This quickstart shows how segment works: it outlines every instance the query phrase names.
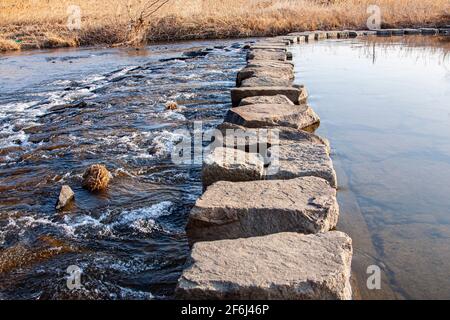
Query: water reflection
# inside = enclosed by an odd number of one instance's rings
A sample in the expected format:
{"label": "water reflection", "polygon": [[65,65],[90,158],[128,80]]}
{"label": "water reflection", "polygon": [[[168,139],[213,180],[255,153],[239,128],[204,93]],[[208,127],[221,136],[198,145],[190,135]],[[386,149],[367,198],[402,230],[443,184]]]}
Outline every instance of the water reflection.
{"label": "water reflection", "polygon": [[[297,81],[306,84],[311,94],[310,102],[321,117],[322,123],[318,133],[330,139],[333,147],[333,156],[340,180],[340,199],[342,214],[340,228],[353,236],[355,247],[354,278],[358,295],[363,298],[450,298],[450,184],[450,107],[449,42],[446,37],[408,37],[372,38],[363,40],[325,41],[297,47],[295,51]],[[366,267],[371,264],[378,264],[383,270],[383,285],[381,291],[369,291],[366,287]]]}

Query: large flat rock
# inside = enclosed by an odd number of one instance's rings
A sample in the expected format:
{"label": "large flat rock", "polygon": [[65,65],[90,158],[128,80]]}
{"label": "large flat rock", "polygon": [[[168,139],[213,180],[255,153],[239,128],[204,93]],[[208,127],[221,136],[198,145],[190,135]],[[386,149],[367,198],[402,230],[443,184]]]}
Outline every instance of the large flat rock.
{"label": "large flat rock", "polygon": [[315,235],[304,235],[296,233],[282,233],[261,237],[243,239],[196,243],[187,262],[187,267],[179,280],[176,292],[177,299],[220,300],[346,300],[352,299],[352,291],[350,283],[352,252],[352,241],[349,236],[341,232],[329,232]]}
{"label": "large flat rock", "polygon": [[294,103],[285,96],[283,95],[276,95],[274,96],[263,96],[249,97],[242,100],[241,101],[239,106],[251,105],[256,104],[285,104],[294,105]]}
{"label": "large flat rock", "polygon": [[338,220],[339,208],[336,198],[336,190],[330,186],[327,181],[316,177],[303,177],[289,180],[256,181],[246,182],[231,182],[221,181],[211,185],[197,201],[189,216],[186,231],[191,244],[200,241],[212,241],[216,240],[245,238],[285,232],[315,233],[328,231],[335,228]]}
{"label": "large flat rock", "polygon": [[304,129],[310,127],[317,126],[320,121],[320,119],[316,113],[309,106],[305,105],[275,104],[259,104],[255,105],[249,105],[240,107],[236,107],[229,110],[224,121],[250,128],[255,128],[269,126],[282,126],[291,127],[299,129]]}
{"label": "large flat rock", "polygon": [[211,148],[221,147],[234,148],[264,155],[268,153],[268,148],[279,145],[286,145],[298,143],[309,143],[318,144],[324,146],[327,152],[330,153],[330,145],[328,140],[312,133],[293,128],[285,127],[273,127],[249,128],[226,122],[224,122],[217,127],[210,142],[214,143]]}
{"label": "large flat rock", "polygon": [[287,53],[285,52],[267,49],[253,49],[255,50],[250,50],[247,55],[247,60],[269,60],[282,61],[286,61],[287,57]]}
{"label": "large flat rock", "polygon": [[287,97],[295,104],[305,103],[307,99],[308,95],[306,88],[302,87],[295,87],[277,86],[272,87],[249,87],[233,88],[231,91],[232,106],[237,107],[240,103],[242,99],[249,97],[262,96],[266,96],[283,95]]}
{"label": "large flat rock", "polygon": [[266,87],[279,86],[290,86],[293,84],[293,80],[289,79],[286,79],[281,77],[268,75],[261,75],[252,77],[246,79],[241,82],[240,87],[261,87],[268,86]]}
{"label": "large flat rock", "polygon": [[335,170],[326,145],[307,142],[302,142],[285,145],[277,145],[269,148],[269,158],[265,162],[269,164],[266,170],[265,178],[274,180],[289,179],[300,177],[311,176],[322,178],[327,181],[333,188],[337,188],[337,179]]}
{"label": "large flat rock", "polygon": [[272,79],[280,81],[283,80],[285,84],[280,86],[286,86],[290,87],[294,78],[294,72],[292,66],[288,64],[280,65],[279,66],[267,64],[267,65],[262,64],[258,65],[248,66],[239,71],[237,75],[236,84],[238,87],[243,86],[243,82],[248,79],[253,78],[265,78]]}
{"label": "large flat rock", "polygon": [[259,154],[253,153],[248,153],[238,149],[218,147],[212,150],[204,159],[202,174],[202,179],[204,187],[206,187],[218,181],[250,181],[262,179],[264,171],[264,163],[262,158]]}

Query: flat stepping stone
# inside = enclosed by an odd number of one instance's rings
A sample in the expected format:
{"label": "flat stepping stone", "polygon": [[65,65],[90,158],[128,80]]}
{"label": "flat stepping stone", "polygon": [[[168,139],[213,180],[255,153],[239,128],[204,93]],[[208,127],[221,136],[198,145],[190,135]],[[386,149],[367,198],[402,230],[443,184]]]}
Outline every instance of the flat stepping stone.
{"label": "flat stepping stone", "polygon": [[231,148],[237,148],[241,150],[247,150],[252,149],[252,152],[263,152],[259,150],[266,151],[268,147],[275,145],[287,145],[300,142],[317,144],[325,146],[328,153],[330,153],[330,146],[328,140],[317,135],[305,131],[287,127],[273,127],[249,128],[226,122],[224,122],[217,127],[217,129],[220,133],[215,142],[217,146],[225,146]]}
{"label": "flat stepping stone", "polygon": [[232,107],[238,107],[242,99],[250,97],[259,96],[266,96],[283,95],[290,99],[294,104],[298,105],[306,102],[308,95],[306,88],[302,87],[294,87],[276,86],[271,87],[249,87],[233,88],[231,91]]}
{"label": "flat stepping stone", "polygon": [[321,178],[327,181],[333,188],[337,188],[337,177],[326,145],[314,143],[301,142],[289,144],[272,146],[269,150],[270,160],[266,160],[267,163],[270,163],[266,170],[265,178],[269,180],[277,180],[298,178],[299,177],[312,176]]}
{"label": "flat stepping stone", "polygon": [[204,187],[206,187],[218,181],[232,181],[236,182],[241,181],[252,181],[262,179],[264,172],[264,162],[261,156],[255,153],[248,153],[238,149],[218,147],[206,156],[203,164],[202,179]]}
{"label": "flat stepping stone", "polygon": [[176,293],[176,299],[216,300],[352,300],[352,291],[350,283],[352,252],[352,239],[344,233],[335,231],[314,235],[304,235],[296,233],[283,233],[254,238],[196,243],[193,248],[185,269],[177,284]]}
{"label": "flat stepping stone", "polygon": [[320,123],[320,119],[316,113],[307,105],[272,104],[260,104],[256,105],[250,105],[229,109],[224,121],[244,126],[250,128],[255,128],[269,126],[282,126],[291,127],[299,129],[303,129],[316,126]]}
{"label": "flat stepping stone", "polygon": [[245,238],[285,232],[318,233],[328,231],[335,228],[338,220],[339,208],[336,198],[336,189],[332,188],[326,180],[315,177],[302,177],[289,180],[256,181],[246,182],[234,182],[220,181],[211,185],[197,201],[190,213],[186,230],[190,243],[228,239]]}
{"label": "flat stepping stone", "polygon": [[272,65],[260,65],[251,67],[247,66],[237,73],[236,84],[238,87],[243,86],[243,81],[247,79],[254,78],[263,78],[286,81],[287,85],[283,85],[290,87],[294,79],[294,71],[292,65],[286,64],[276,65],[278,64]]}
{"label": "flat stepping stone", "polygon": [[279,86],[290,86],[293,84],[293,80],[276,77],[261,75],[262,76],[257,76],[251,77],[246,79],[241,82],[240,87],[261,87],[268,86],[266,87]]}
{"label": "flat stepping stone", "polygon": [[293,105],[295,104],[286,97],[287,96],[281,95],[277,95],[273,96],[263,96],[249,97],[242,100],[241,101],[239,106],[251,105],[256,104],[286,104]]}
{"label": "flat stepping stone", "polygon": [[251,50],[247,55],[247,60],[269,60],[282,61],[286,61],[287,57],[287,53],[285,52],[275,51],[271,51],[264,49],[262,50]]}

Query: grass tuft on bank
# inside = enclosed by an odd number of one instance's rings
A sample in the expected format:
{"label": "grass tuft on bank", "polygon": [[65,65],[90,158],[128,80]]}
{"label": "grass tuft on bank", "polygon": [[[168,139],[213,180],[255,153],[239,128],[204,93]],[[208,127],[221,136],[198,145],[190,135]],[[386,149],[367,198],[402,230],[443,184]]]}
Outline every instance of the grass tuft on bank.
{"label": "grass tuft on bank", "polygon": [[[152,7],[147,7],[154,1],[144,0],[2,0],[0,4],[0,50],[11,50],[56,47],[70,47],[84,45],[135,45],[143,39],[150,41],[162,41],[278,35],[296,31],[313,30],[352,29],[365,29],[368,16],[367,7],[374,4],[380,6],[382,17],[382,28],[409,27],[436,27],[448,25],[450,20],[450,1],[446,0],[252,0],[160,0]],[[67,25],[71,5],[78,5],[81,10],[81,29],[70,31]]]}

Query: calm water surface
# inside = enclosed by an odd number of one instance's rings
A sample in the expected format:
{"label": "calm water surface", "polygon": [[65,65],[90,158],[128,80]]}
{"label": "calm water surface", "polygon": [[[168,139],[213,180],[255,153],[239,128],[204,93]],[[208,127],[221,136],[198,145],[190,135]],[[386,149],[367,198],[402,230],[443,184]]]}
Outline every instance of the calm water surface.
{"label": "calm water surface", "polygon": [[[450,56],[450,39],[434,37],[392,38],[336,41],[330,40],[294,47],[297,83],[305,83],[310,93],[310,104],[321,117],[322,123],[318,133],[330,139],[333,150],[333,157],[340,182],[339,200],[342,214],[339,229],[347,232],[354,238],[355,256],[353,267],[355,290],[361,298],[438,299],[450,299]],[[382,270],[382,290],[371,291],[366,289],[366,270],[369,265],[378,265]]]}
{"label": "calm water surface", "polygon": [[[175,166],[170,160],[170,151],[182,137],[176,129],[191,129],[194,120],[204,120],[204,130],[221,122],[230,105],[229,90],[234,86],[236,73],[246,62],[242,47],[244,42],[221,41],[184,43],[165,46],[152,46],[142,51],[114,49],[98,50],[68,50],[33,52],[14,55],[0,55],[0,298],[47,299],[133,299],[170,298],[188,253],[184,230],[188,212],[201,193],[200,166]],[[81,176],[86,167],[94,163],[104,163],[113,174],[113,182],[106,193],[94,195],[81,189]],[[70,184],[76,195],[75,205],[64,212],[55,212],[55,203],[62,184]],[[67,268],[73,264],[82,269],[82,290],[71,291],[66,287]],[[181,108],[174,111],[165,111],[167,101],[176,101]]]}

